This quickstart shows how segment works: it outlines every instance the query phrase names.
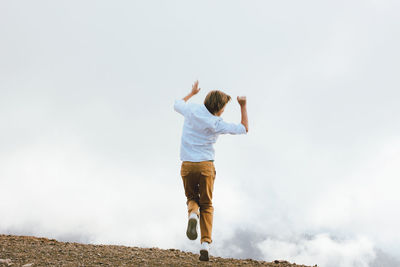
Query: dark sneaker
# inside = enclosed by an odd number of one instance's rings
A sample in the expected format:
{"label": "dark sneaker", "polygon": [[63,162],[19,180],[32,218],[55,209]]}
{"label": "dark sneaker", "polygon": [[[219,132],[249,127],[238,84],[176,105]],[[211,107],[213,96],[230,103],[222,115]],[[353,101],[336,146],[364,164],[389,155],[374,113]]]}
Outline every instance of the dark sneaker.
{"label": "dark sneaker", "polygon": [[201,243],[200,255],[199,260],[202,261],[209,261],[209,244],[208,242],[205,242]]}
{"label": "dark sneaker", "polygon": [[193,213],[191,213],[189,217],[188,223],[187,230],[186,234],[189,239],[192,240],[196,240],[198,235],[197,233],[197,229],[198,219],[197,214]]}

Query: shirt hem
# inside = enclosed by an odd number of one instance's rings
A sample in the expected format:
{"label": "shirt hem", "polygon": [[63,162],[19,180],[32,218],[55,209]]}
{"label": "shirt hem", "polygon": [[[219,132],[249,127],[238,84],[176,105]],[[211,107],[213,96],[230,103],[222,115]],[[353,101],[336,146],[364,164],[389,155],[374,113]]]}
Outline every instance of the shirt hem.
{"label": "shirt hem", "polygon": [[212,160],[186,160],[188,159],[185,160],[181,159],[182,162],[203,162],[207,161],[214,162],[213,158]]}

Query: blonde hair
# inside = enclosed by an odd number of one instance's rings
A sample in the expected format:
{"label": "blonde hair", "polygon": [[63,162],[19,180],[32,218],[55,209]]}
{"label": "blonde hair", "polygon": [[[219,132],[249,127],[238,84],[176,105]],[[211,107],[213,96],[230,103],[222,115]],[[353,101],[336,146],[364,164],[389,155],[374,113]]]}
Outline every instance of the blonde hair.
{"label": "blonde hair", "polygon": [[208,93],[204,101],[204,104],[210,113],[214,115],[224,107],[231,99],[231,97],[223,92],[218,90],[213,90]]}

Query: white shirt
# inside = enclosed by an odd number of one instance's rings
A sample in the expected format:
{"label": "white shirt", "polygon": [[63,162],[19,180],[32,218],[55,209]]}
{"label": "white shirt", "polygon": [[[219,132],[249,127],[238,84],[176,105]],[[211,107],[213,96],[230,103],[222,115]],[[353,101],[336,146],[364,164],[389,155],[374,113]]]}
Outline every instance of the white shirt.
{"label": "white shirt", "polygon": [[187,103],[182,99],[178,100],[175,100],[174,109],[184,116],[184,122],[181,140],[180,157],[182,161],[200,162],[203,161],[214,160],[214,150],[213,145],[220,134],[247,134],[246,129],[244,125],[240,123],[238,124],[224,122],[222,118],[214,115],[210,113],[204,104]]}

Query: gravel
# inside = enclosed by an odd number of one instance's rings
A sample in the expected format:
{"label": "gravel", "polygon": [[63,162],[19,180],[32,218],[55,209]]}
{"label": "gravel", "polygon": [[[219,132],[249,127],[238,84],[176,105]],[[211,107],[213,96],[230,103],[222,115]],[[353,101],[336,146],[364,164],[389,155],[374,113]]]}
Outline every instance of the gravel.
{"label": "gravel", "polygon": [[0,235],[0,266],[18,266],[27,267],[50,266],[137,266],[177,266],[181,267],[186,266],[257,266],[280,267],[310,267],[303,265],[299,265],[285,261],[277,260],[273,262],[258,261],[250,259],[241,260],[228,258],[210,257],[210,262],[203,262],[199,261],[199,255],[174,249],[145,248],[109,245],[101,245],[85,244],[66,242],[61,242],[51,239],[26,236]]}

